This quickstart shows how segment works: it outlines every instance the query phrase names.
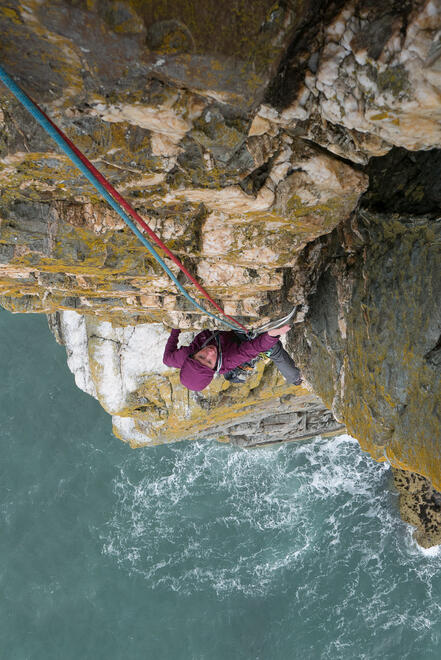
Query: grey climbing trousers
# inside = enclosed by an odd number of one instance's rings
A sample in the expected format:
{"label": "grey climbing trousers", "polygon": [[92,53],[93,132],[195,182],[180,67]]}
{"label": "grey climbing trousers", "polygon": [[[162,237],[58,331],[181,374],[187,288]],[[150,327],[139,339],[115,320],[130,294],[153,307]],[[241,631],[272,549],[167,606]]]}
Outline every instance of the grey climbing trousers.
{"label": "grey climbing trousers", "polygon": [[301,374],[299,369],[295,365],[292,359],[283,347],[280,341],[278,341],[269,353],[269,356],[288,383],[298,385],[301,383]]}

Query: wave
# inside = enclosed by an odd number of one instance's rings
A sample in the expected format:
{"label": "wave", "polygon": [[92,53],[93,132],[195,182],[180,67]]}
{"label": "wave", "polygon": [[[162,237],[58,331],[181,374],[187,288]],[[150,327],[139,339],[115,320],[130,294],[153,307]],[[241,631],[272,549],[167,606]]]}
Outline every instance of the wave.
{"label": "wave", "polygon": [[391,640],[400,640],[400,658],[411,658],[416,648],[404,640],[435,634],[441,623],[441,565],[439,548],[424,551],[413,541],[410,527],[401,521],[389,466],[373,462],[349,435],[268,449],[244,450],[211,442],[196,442],[138,451],[127,460],[114,483],[115,508],[103,540],[103,552],[114,559],[122,569],[145,579],[149,588],[176,592],[186,597],[209,591],[218,599],[236,596],[276,603],[289,602],[291,607],[279,619],[296,639],[299,657],[311,657],[307,642],[301,651],[305,632],[321,626],[329,634],[320,658],[353,658],[355,645],[361,658],[395,658],[396,649]]}

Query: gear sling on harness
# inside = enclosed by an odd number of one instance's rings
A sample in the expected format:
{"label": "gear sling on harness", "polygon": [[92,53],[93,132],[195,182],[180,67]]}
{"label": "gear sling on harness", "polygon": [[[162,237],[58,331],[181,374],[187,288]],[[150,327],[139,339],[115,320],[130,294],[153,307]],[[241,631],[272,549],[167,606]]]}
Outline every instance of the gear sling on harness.
{"label": "gear sling on harness", "polygon": [[[181,292],[197,309],[237,331],[241,330],[246,333],[247,329],[238,321],[224,312],[220,307],[151,229],[139,215],[91,163],[87,158],[52,121],[30,97],[23,91],[0,65],[0,79],[44,129],[109,204],[118,214],[160,265]],[[220,317],[206,309],[190,296],[158,253],[129,217],[127,213],[138,223],[190,280],[211,304],[222,314],[224,318]]]}

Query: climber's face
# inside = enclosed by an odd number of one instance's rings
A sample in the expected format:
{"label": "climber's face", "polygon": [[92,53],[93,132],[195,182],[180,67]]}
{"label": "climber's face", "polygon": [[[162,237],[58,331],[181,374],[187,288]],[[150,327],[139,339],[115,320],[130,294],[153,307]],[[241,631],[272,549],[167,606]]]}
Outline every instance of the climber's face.
{"label": "climber's face", "polygon": [[217,356],[217,347],[213,345],[208,345],[203,348],[193,355],[193,359],[194,359],[202,365],[214,370],[216,366]]}

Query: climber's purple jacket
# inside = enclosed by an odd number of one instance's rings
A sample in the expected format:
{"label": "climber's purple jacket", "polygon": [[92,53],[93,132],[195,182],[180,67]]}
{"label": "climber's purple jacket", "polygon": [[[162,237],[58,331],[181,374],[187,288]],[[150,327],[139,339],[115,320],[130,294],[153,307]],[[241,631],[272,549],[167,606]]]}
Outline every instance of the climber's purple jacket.
{"label": "climber's purple jacket", "polygon": [[[207,387],[213,378],[215,371],[194,360],[191,356],[199,350],[213,333],[209,329],[198,333],[189,346],[177,348],[180,330],[173,329],[167,342],[164,353],[163,362],[167,366],[181,369],[180,376],[181,383],[190,390],[199,391]],[[222,365],[218,373],[223,374],[252,359],[262,352],[271,349],[278,341],[280,337],[272,337],[268,333],[264,333],[251,340],[240,343],[233,331],[220,331],[218,335],[222,352]],[[216,344],[215,337],[205,345]]]}

